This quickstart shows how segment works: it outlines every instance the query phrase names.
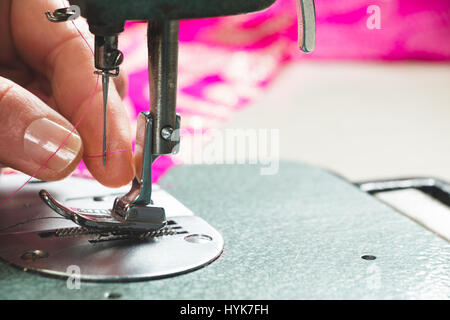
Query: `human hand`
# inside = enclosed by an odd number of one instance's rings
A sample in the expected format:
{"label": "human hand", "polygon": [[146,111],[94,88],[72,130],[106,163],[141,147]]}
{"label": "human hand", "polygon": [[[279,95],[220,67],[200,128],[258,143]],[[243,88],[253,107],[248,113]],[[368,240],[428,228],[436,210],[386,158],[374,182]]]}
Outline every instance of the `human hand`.
{"label": "human hand", "polygon": [[[47,20],[44,13],[62,7],[64,2],[56,0],[0,0],[0,164],[33,175],[57,149],[73,128],[92,98],[92,105],[83,120],[64,145],[36,176],[36,178],[49,181],[62,179],[70,174],[77,166],[82,158],[91,173],[100,183],[112,187],[117,187],[128,183],[134,177],[134,162],[132,152],[130,127],[127,112],[121,102],[126,90],[126,79],[121,69],[121,75],[110,82],[108,98],[108,132],[107,151],[114,152],[108,156],[105,168],[101,156],[103,145],[103,104],[101,80],[93,96],[97,78],[94,74],[94,58],[89,48],[71,22],[52,23]],[[92,34],[83,31],[83,35],[92,43]],[[117,153],[116,150],[126,151]]]}

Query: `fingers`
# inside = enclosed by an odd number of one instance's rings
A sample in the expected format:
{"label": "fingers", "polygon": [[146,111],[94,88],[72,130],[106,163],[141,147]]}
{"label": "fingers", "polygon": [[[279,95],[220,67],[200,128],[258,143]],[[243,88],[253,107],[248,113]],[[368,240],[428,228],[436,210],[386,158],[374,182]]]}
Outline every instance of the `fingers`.
{"label": "fingers", "polygon": [[[50,181],[62,179],[71,173],[80,162],[83,152],[82,140],[76,131],[69,135],[73,127],[68,121],[29,92],[6,78],[0,77],[0,163],[21,171],[29,175],[33,175],[38,172],[35,177],[39,179]],[[55,155],[49,160],[53,154],[64,141],[66,142]]]}
{"label": "fingers", "polygon": [[[75,21],[76,27],[72,22],[54,23],[48,21],[44,14],[47,11],[52,11],[63,6],[64,1],[60,0],[41,0],[37,1],[21,0],[14,0],[11,5],[10,28],[16,48],[23,59],[35,70],[45,75],[50,79],[55,67],[52,61],[54,57],[67,42],[73,40],[78,43],[78,50],[69,53],[66,57],[66,65],[74,72],[82,72],[88,70],[79,70],[77,65],[71,62],[71,57],[80,54],[87,54],[86,59],[90,59],[93,70],[93,57],[90,49],[80,35],[77,29],[79,29],[92,48],[93,48],[93,36],[89,31],[86,23],[81,18]],[[114,81],[117,91],[124,97],[127,86],[127,79],[125,73],[121,69],[121,73]]]}
{"label": "fingers", "polygon": [[[97,78],[94,74],[94,63],[92,53],[71,22],[63,23],[51,23],[44,16],[45,11],[51,11],[61,6],[61,1],[51,0],[32,1],[26,0],[16,0],[12,2],[11,17],[13,37],[18,51],[24,60],[38,71],[46,75],[51,83],[52,91],[58,111],[65,117],[74,124],[79,120],[85,109],[89,104],[95,87]],[[117,187],[128,183],[134,176],[134,169],[129,121],[127,113],[122,103],[120,93],[124,94],[126,82],[123,78],[110,83],[108,102],[107,133],[107,158],[105,168],[101,157],[103,144],[103,107],[101,81],[92,100],[92,105],[84,119],[77,128],[83,141],[84,151],[84,160],[89,170],[96,179],[103,184],[112,187]]]}

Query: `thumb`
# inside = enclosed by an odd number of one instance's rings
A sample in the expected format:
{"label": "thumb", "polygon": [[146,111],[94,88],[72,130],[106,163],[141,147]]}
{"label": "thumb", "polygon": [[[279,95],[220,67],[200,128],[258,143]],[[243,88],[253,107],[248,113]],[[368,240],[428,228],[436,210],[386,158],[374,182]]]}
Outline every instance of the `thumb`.
{"label": "thumb", "polygon": [[[82,142],[79,134],[75,131],[69,136],[73,128],[72,124],[34,95],[10,80],[0,77],[0,163],[30,175],[36,174],[36,178],[49,181],[62,179],[71,173],[76,167],[82,158],[83,150]],[[64,144],[53,157],[49,159],[65,140]]]}

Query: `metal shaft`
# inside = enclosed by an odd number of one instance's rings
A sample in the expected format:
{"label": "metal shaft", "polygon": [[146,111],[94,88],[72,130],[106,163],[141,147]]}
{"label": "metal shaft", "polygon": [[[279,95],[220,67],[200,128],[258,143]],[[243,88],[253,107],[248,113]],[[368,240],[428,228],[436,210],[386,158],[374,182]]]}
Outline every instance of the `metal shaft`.
{"label": "metal shaft", "polygon": [[107,75],[102,75],[103,95],[103,109],[104,113],[103,120],[104,118],[103,129],[104,129],[103,136],[103,151],[102,155],[103,161],[103,166],[107,165],[106,164],[106,158],[107,138],[107,102],[108,96],[109,76]]}
{"label": "metal shaft", "polygon": [[176,104],[177,82],[178,60],[178,38],[179,22],[176,20],[166,20],[164,21],[148,21],[148,49],[149,59],[148,63],[149,69],[150,105],[150,111],[153,121],[153,132],[152,151],[153,155],[170,154],[178,142],[171,140],[171,134],[176,128]]}
{"label": "metal shaft", "polygon": [[102,155],[104,167],[106,164],[107,130],[107,107],[109,79],[110,76],[117,76],[119,72],[119,65],[122,63],[123,57],[122,53],[117,49],[118,45],[118,36],[114,34],[115,35],[103,36],[95,35],[95,67],[99,70],[95,72],[102,75],[103,97],[103,110],[104,114],[103,129],[103,150]]}

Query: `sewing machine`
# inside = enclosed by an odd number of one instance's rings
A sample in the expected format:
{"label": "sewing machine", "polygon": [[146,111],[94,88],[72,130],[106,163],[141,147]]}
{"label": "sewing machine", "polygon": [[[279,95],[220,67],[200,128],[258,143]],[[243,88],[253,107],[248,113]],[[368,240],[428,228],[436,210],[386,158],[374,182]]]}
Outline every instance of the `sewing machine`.
{"label": "sewing machine", "polygon": [[[70,238],[69,242],[59,241],[64,257],[44,260],[50,263],[37,267],[36,259],[42,256],[55,256],[47,250],[28,250],[18,260],[8,255],[5,259],[27,269],[49,274],[68,275],[62,262],[75,256],[90,257],[84,263],[79,258],[77,263],[83,271],[80,278],[92,280],[148,279],[176,274],[201,267],[216,259],[223,250],[223,239],[217,231],[164,191],[154,189],[152,185],[152,162],[160,155],[176,153],[179,142],[180,117],[176,113],[176,102],[178,61],[178,39],[179,19],[185,19],[220,16],[250,12],[268,8],[275,0],[229,1],[159,1],[137,0],[132,1],[100,0],[73,0],[70,7],[45,12],[49,22],[64,23],[74,18],[81,13],[87,20],[90,30],[95,36],[95,73],[102,77],[104,109],[103,166],[106,162],[106,149],[107,133],[106,122],[109,78],[118,76],[123,57],[118,45],[118,36],[124,29],[125,22],[129,20],[148,20],[148,63],[150,90],[150,111],[138,114],[135,155],[136,159],[136,175],[129,191],[111,201],[111,197],[94,197],[90,194],[99,194],[100,189],[76,196],[76,190],[96,189],[95,184],[87,181],[67,181],[57,190],[49,192],[45,184],[39,185],[39,196],[56,214],[78,225],[67,229],[65,220],[56,229],[37,232],[39,239],[44,239],[41,248],[48,248],[48,238]],[[128,266],[120,271],[107,271],[99,267],[102,263],[91,258],[93,243],[119,241],[135,244],[122,250],[128,251],[137,250],[133,255],[144,260],[131,262],[122,262]],[[299,14],[299,44],[302,51],[309,52],[315,45],[315,21],[314,2],[309,1],[298,1]],[[156,245],[150,241],[163,236],[171,236],[171,240],[161,241]],[[23,221],[34,219],[27,211],[18,215]],[[72,251],[74,243],[80,244],[80,240],[88,244]],[[189,243],[206,243],[201,251]],[[145,257],[153,251],[157,261],[151,261]],[[68,200],[69,192],[77,199],[75,204]],[[70,185],[70,191],[61,196],[61,190],[65,190]],[[179,252],[175,260],[168,252]],[[99,207],[97,199],[105,203]],[[94,235],[99,238],[86,240]],[[34,202],[30,207],[37,208]],[[171,242],[177,247],[172,249]],[[130,271],[123,270],[131,267]]]}
{"label": "sewing machine", "polygon": [[[421,239],[414,249],[434,257],[448,251],[449,245],[413,222],[405,219],[365,192],[379,192],[384,188],[363,190],[329,172],[302,164],[281,163],[279,175],[261,177],[253,166],[184,166],[173,169],[161,182],[161,186],[174,186],[169,193],[162,188],[151,184],[151,164],[157,156],[176,152],[180,140],[179,131],[181,118],[176,114],[177,56],[178,52],[178,20],[246,13],[264,9],[273,4],[274,0],[221,1],[213,0],[132,0],[71,0],[71,4],[81,9],[81,15],[87,18],[90,30],[95,36],[95,66],[102,77],[105,114],[106,116],[108,78],[118,75],[123,57],[117,40],[126,20],[148,20],[148,41],[150,92],[150,111],[139,114],[136,139],[137,173],[130,190],[123,188],[116,190],[105,188],[90,180],[73,177],[60,182],[33,181],[17,196],[0,209],[3,218],[0,227],[0,257],[19,271],[3,263],[0,268],[2,287],[9,290],[0,292],[1,298],[69,298],[224,299],[361,298],[401,298],[421,296],[423,288],[432,290],[449,270],[449,265],[439,264],[439,269],[422,287],[415,287],[416,275],[428,268],[428,260],[410,254],[412,249],[403,245],[413,238]],[[313,0],[298,1],[299,17],[299,47],[307,53],[315,46],[315,17]],[[73,6],[46,13],[51,22],[65,22],[77,13]],[[20,175],[2,176],[0,194],[10,194],[21,181]],[[31,273],[72,280],[92,281],[87,290],[71,290],[62,279],[41,278]],[[53,289],[43,293],[38,289],[42,284]],[[154,290],[155,286],[164,286],[164,290]],[[153,280],[152,285],[142,280]]]}

